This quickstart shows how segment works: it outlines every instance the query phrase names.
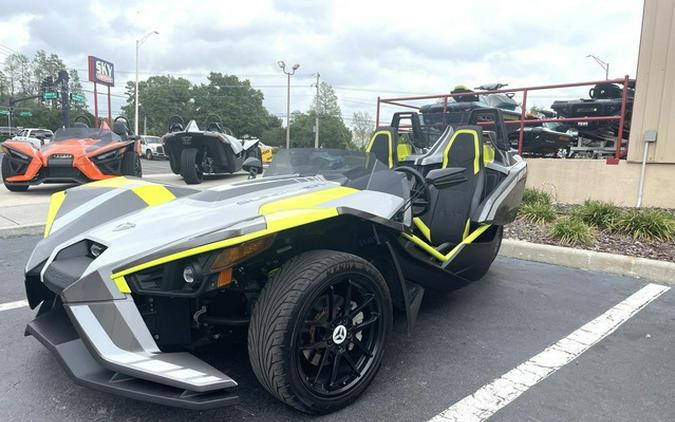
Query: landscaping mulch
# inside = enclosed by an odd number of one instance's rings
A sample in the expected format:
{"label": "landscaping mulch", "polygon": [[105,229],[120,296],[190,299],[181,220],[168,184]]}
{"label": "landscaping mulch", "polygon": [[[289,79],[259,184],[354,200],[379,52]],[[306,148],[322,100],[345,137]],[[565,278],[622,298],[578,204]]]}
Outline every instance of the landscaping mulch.
{"label": "landscaping mulch", "polygon": [[[594,241],[588,245],[574,245],[575,248],[591,250],[601,252],[675,262],[675,240],[664,242],[656,241],[636,240],[629,236],[617,233],[612,233],[594,229]],[[550,224],[534,224],[519,219],[504,227],[504,234],[505,238],[520,240],[536,243],[560,246],[565,246],[555,239],[549,237]],[[564,205],[556,205],[556,209],[559,215],[568,214],[572,207]]]}

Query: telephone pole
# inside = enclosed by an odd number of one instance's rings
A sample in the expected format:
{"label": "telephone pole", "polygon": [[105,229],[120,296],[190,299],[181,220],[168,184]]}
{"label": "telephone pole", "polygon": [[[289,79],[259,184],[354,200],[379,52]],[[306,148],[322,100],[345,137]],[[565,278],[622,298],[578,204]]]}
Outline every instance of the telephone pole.
{"label": "telephone pole", "polygon": [[315,127],[315,143],[314,147],[318,149],[319,147],[319,107],[320,103],[319,98],[320,93],[319,89],[320,85],[320,75],[317,71],[316,76],[316,94]]}
{"label": "telephone pole", "polygon": [[287,75],[287,106],[286,121],[287,125],[286,130],[286,148],[290,150],[290,88],[291,76],[295,74],[296,70],[301,66],[299,64],[295,64],[290,71],[287,71],[285,61],[278,61],[278,65],[281,69],[283,73]]}

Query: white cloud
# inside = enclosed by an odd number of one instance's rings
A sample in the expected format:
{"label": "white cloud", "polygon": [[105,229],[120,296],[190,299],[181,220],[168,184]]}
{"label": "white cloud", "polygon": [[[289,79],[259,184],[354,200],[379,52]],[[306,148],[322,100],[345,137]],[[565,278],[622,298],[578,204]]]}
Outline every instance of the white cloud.
{"label": "white cloud", "polygon": [[[133,78],[134,58],[134,40],[147,31],[157,29],[161,34],[150,38],[141,50],[141,70],[161,73],[187,74],[192,81],[203,81],[209,71],[237,74],[248,78],[265,93],[267,107],[273,114],[285,111],[285,79],[276,66],[276,60],[302,64],[293,82],[292,109],[306,109],[312,98],[312,74],[319,71],[323,79],[335,85],[346,116],[357,110],[366,110],[373,114],[377,95],[390,96],[403,92],[432,93],[447,91],[458,82],[473,86],[488,82],[508,82],[511,87],[598,79],[603,76],[602,69],[585,55],[592,53],[611,63],[611,76],[635,75],[643,2],[632,0],[607,2],[597,1],[536,2],[523,0],[466,2],[460,1],[281,1],[264,0],[230,1],[204,0],[191,3],[161,0],[127,1],[113,7],[108,2],[84,0],[57,7],[47,7],[39,0],[12,1],[2,9],[9,12],[0,16],[0,44],[31,55],[37,48],[57,53],[73,68],[85,69],[87,55],[92,54],[113,61],[118,71],[115,93],[122,94],[125,80]],[[546,106],[561,92],[531,97],[533,102]],[[112,109],[118,109],[124,99],[115,98]],[[575,90],[567,95],[582,96],[584,90]]]}

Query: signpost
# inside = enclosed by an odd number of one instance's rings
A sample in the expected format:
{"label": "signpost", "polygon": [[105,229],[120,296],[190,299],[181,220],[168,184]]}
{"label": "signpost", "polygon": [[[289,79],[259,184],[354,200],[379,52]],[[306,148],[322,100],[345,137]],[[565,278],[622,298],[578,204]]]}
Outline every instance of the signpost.
{"label": "signpost", "polygon": [[84,104],[85,100],[84,96],[82,95],[73,93],[72,95],[71,93],[71,101],[80,104]]}
{"label": "signpost", "polygon": [[112,122],[111,104],[111,94],[110,89],[114,84],[114,67],[113,63],[104,60],[93,56],[89,56],[88,61],[89,81],[93,82],[94,86],[94,111],[96,126],[98,126],[98,101],[97,84],[101,84],[107,86],[108,104],[108,118],[109,122]]}
{"label": "signpost", "polygon": [[50,100],[54,100],[58,98],[58,93],[54,91],[45,91],[42,96],[43,100],[45,101]]}
{"label": "signpost", "polygon": [[23,112],[19,112],[19,116],[24,117],[32,117],[32,112],[28,111],[21,111]]}

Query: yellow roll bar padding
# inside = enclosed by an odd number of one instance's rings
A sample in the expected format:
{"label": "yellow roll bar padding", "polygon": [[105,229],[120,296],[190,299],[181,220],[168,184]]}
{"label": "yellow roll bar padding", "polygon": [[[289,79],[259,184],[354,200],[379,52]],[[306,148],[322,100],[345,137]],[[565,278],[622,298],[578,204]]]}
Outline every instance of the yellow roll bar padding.
{"label": "yellow roll bar padding", "polygon": [[415,225],[429,242],[431,242],[431,235],[430,228],[424,223],[422,219],[418,217],[414,217],[413,222]]}
{"label": "yellow roll bar padding", "polygon": [[47,237],[51,230],[52,226],[57,214],[65,199],[66,191],[61,191],[55,193],[51,195],[50,205],[49,206],[47,220],[45,226],[44,237]]}

